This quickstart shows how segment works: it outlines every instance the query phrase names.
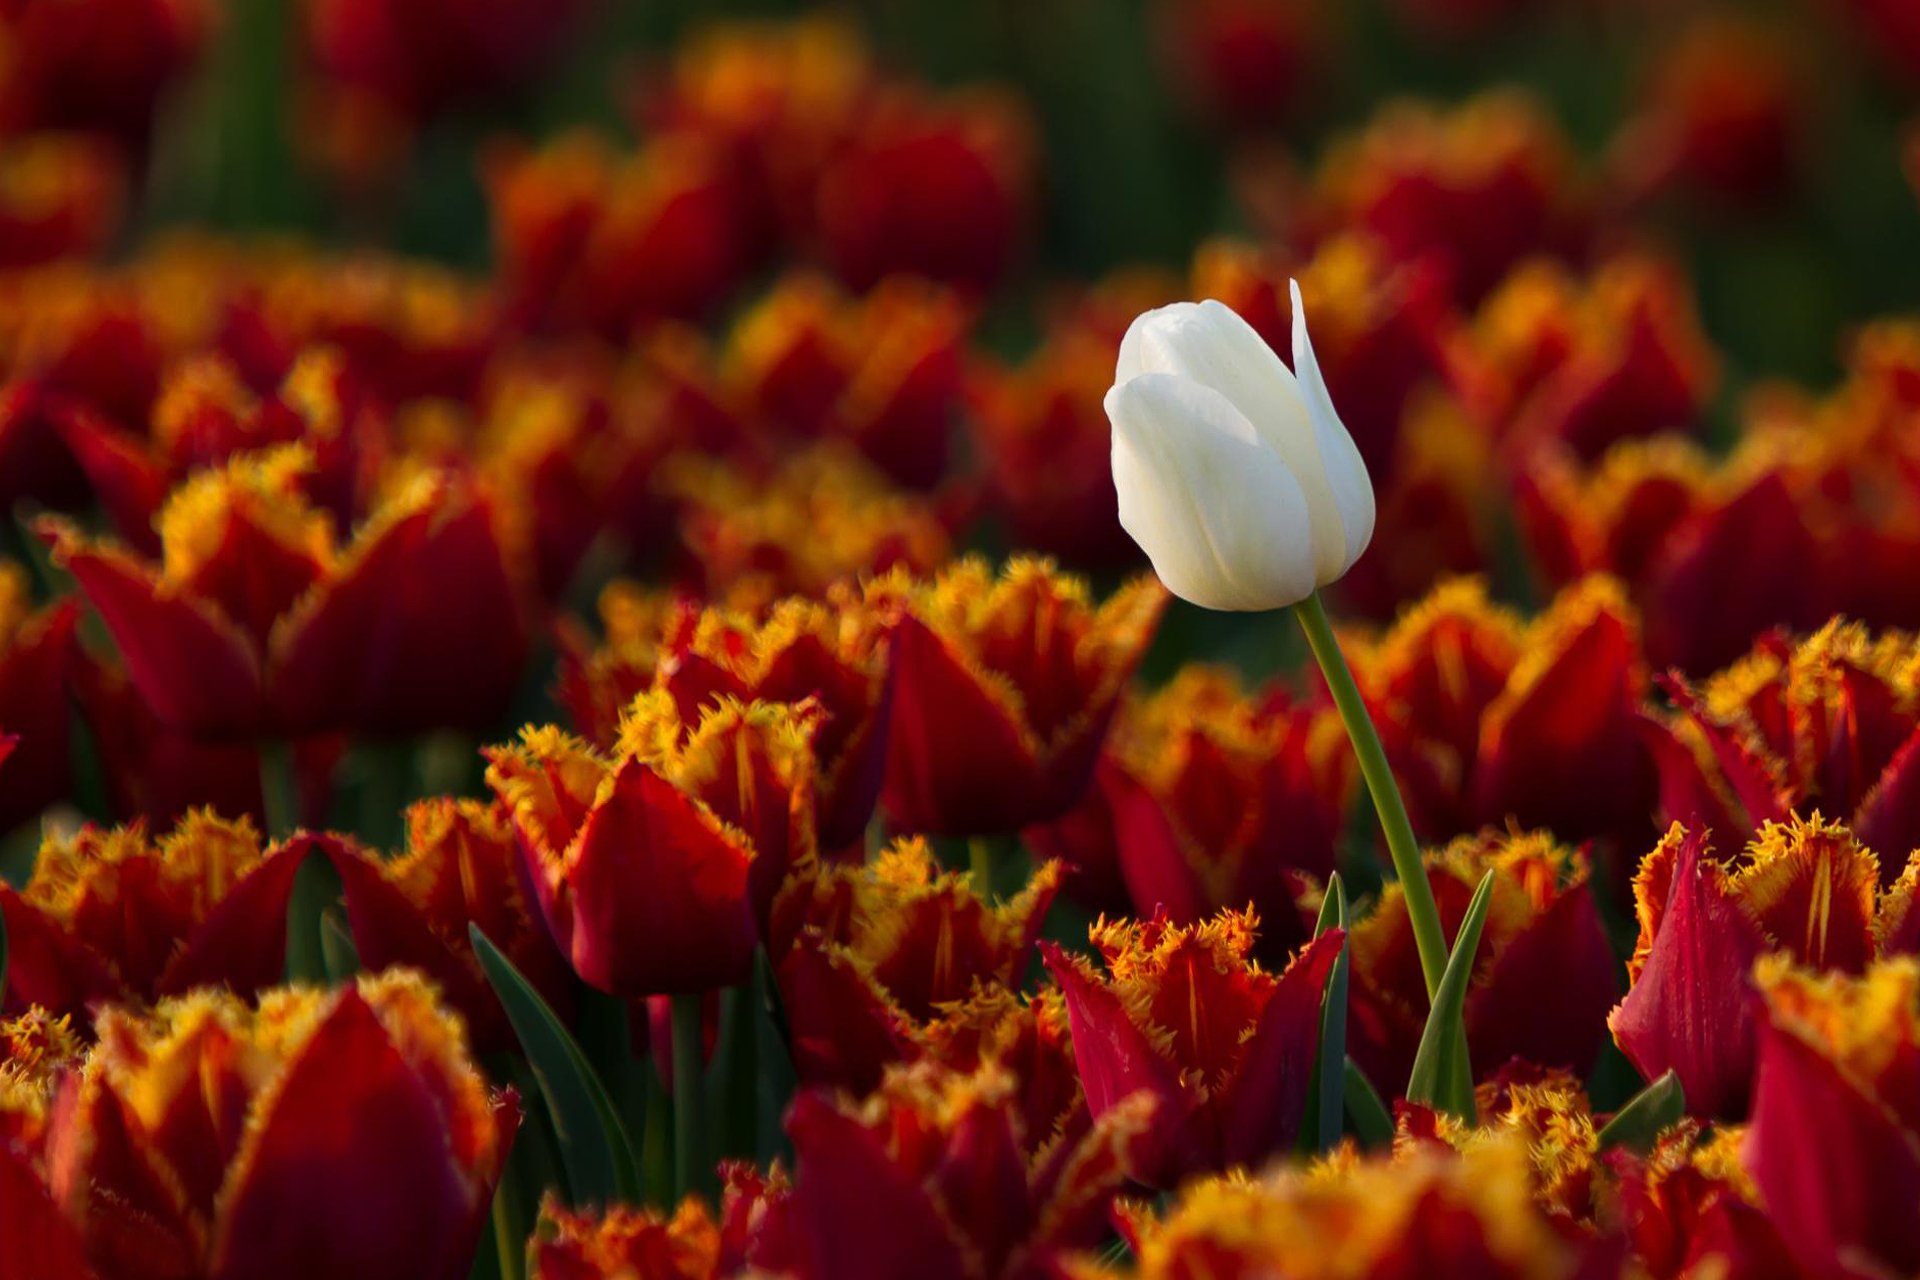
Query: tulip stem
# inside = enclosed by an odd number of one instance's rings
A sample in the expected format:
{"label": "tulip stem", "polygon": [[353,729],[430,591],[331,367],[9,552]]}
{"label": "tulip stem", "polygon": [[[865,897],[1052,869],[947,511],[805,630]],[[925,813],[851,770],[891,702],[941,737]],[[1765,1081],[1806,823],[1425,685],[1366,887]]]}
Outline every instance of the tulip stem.
{"label": "tulip stem", "polygon": [[292,743],[276,739],[262,742],[257,749],[263,814],[269,840],[280,840],[292,835],[299,824],[299,795]]}
{"label": "tulip stem", "polygon": [[1293,608],[1342,718],[1385,835],[1395,873],[1400,881],[1429,997],[1437,991],[1449,954],[1437,907],[1422,864],[1419,846],[1383,747],[1318,593],[1314,592]]}
{"label": "tulip stem", "polygon": [[974,894],[984,902],[990,900],[992,888],[992,852],[990,844],[984,837],[975,836],[968,840],[969,863],[971,886]]}
{"label": "tulip stem", "polygon": [[703,1044],[703,999],[699,993],[675,994],[671,999],[672,1094],[674,1122],[674,1160],[676,1192],[681,1196],[709,1191],[708,1183],[713,1170],[708,1144]]}

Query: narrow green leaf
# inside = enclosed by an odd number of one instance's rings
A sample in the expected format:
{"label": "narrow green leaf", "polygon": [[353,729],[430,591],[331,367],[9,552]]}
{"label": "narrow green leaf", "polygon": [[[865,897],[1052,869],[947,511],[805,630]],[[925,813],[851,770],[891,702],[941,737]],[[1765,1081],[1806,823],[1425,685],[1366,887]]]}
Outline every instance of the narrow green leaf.
{"label": "narrow green leaf", "polygon": [[1622,1147],[1640,1152],[1649,1150],[1660,1133],[1685,1117],[1686,1105],[1683,1088],[1675,1072],[1669,1070],[1654,1080],[1627,1102],[1599,1132],[1597,1142],[1600,1150]]}
{"label": "narrow green leaf", "polygon": [[1464,1035],[1463,1010],[1474,960],[1490,904],[1493,875],[1491,871],[1480,881],[1458,932],[1430,1010],[1405,1095],[1409,1101],[1435,1107],[1471,1124],[1475,1119],[1472,1081]]}
{"label": "narrow green leaf", "polygon": [[1346,1111],[1356,1137],[1364,1149],[1382,1148],[1391,1145],[1394,1134],[1394,1123],[1391,1115],[1379,1094],[1355,1062],[1349,1057],[1344,1062],[1345,1097]]}
{"label": "narrow green leaf", "polygon": [[360,971],[361,965],[356,946],[350,934],[337,915],[330,912],[322,916],[320,927],[320,946],[326,974],[330,982],[339,983],[347,981]]}
{"label": "narrow green leaf", "polygon": [[[1344,1100],[1349,962],[1348,945],[1344,939],[1328,978],[1322,1006],[1319,1053],[1314,1068],[1309,1097],[1317,1101],[1303,1125],[1301,1148],[1307,1152],[1321,1152],[1332,1148],[1341,1136]],[[1350,927],[1347,901],[1340,874],[1332,874],[1313,935],[1317,938],[1335,926],[1344,932]]]}
{"label": "narrow green leaf", "polygon": [[543,999],[475,924],[468,928],[474,950],[521,1043],[552,1121],[574,1206],[638,1203],[639,1180],[627,1135],[603,1085],[590,1068],[582,1051]]}

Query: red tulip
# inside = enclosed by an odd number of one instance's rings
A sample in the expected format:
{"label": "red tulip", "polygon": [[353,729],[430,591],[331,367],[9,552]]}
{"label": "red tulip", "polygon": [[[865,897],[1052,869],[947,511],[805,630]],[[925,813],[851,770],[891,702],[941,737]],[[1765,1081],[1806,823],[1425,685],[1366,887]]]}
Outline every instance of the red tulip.
{"label": "red tulip", "polygon": [[810,880],[801,880],[782,904],[772,950],[788,1016],[795,1067],[804,1083],[837,1084],[863,1093],[874,1088],[886,1064],[906,1056],[917,1027],[972,998],[997,989],[1018,989],[1060,878],[1058,865],[1044,864],[1017,897],[991,905],[963,874],[940,871],[926,842],[909,838],[893,844],[867,866],[821,865]]}
{"label": "red tulip", "polygon": [[1670,1069],[1678,1074],[1692,1113],[1737,1118],[1746,1110],[1756,1049],[1757,1020],[1749,973],[1757,957],[1779,948],[1814,969],[1859,974],[1878,956],[1920,951],[1920,919],[1911,910],[1916,871],[1910,869],[1892,890],[1881,891],[1878,860],[1844,828],[1814,818],[1766,825],[1733,867],[1709,859],[1705,834],[1675,826],[1643,862],[1634,888],[1641,933],[1628,967],[1632,988],[1608,1021],[1618,1045],[1648,1079]]}
{"label": "red tulip", "polygon": [[1738,1128],[1721,1129],[1704,1138],[1698,1123],[1686,1122],[1665,1132],[1643,1159],[1623,1150],[1609,1156],[1621,1221],[1636,1260],[1654,1280],[1681,1280],[1715,1268],[1755,1280],[1801,1280],[1777,1231],[1739,1165],[1739,1146],[1746,1135]]}
{"label": "red tulip", "polygon": [[1285,1276],[1299,1280],[1388,1280],[1420,1276],[1471,1276],[1494,1280],[1541,1280],[1554,1276],[1619,1276],[1622,1263],[1615,1241],[1570,1230],[1535,1200],[1534,1167],[1526,1142],[1517,1134],[1496,1132],[1461,1153],[1434,1143],[1406,1143],[1387,1154],[1349,1158],[1314,1167],[1278,1166],[1264,1176],[1210,1178],[1187,1185],[1162,1218],[1137,1221],[1134,1274],[1144,1280],[1192,1280],[1200,1276]]}
{"label": "red tulip", "polygon": [[652,1280],[721,1280],[751,1267],[754,1274],[789,1276],[798,1271],[795,1242],[790,1239],[791,1184],[776,1164],[766,1177],[744,1164],[722,1164],[725,1188],[717,1217],[704,1202],[689,1196],[668,1217],[655,1209],[614,1206],[597,1216],[567,1210],[549,1198],[541,1206],[541,1222],[530,1245],[532,1280],[623,1280],[637,1276]]}
{"label": "red tulip", "polygon": [[1132,1168],[1131,1157],[1151,1118],[1144,1097],[1111,1110],[1084,1135],[1057,1143],[1025,1130],[1014,1102],[1014,1080],[993,1065],[969,1075],[924,1064],[890,1072],[878,1091],[863,1103],[812,1089],[799,1094],[786,1120],[799,1166],[791,1201],[792,1222],[806,1260],[795,1270],[809,1280],[878,1280],[893,1276],[1031,1278],[1053,1275],[1065,1251],[1095,1245],[1104,1233],[1109,1204]]}
{"label": "red tulip", "polygon": [[1882,879],[1891,884],[1909,851],[1920,846],[1920,711],[1913,707],[1912,642],[1897,634],[1876,639],[1863,628],[1835,621],[1796,645],[1779,636],[1764,637],[1737,665],[1703,683],[1697,691],[1676,677],[1665,684],[1681,710],[1675,720],[1650,720],[1648,736],[1658,751],[1663,809],[1669,819],[1703,829],[1718,842],[1730,846],[1753,839],[1764,825],[1818,808],[1842,814],[1856,837],[1879,855]]}
{"label": "red tulip", "polygon": [[1190,664],[1152,696],[1123,703],[1092,790],[1067,818],[1023,833],[1030,846],[1067,861],[1076,873],[1065,886],[1075,896],[1090,895],[1091,905],[1190,925],[1221,910],[1252,905],[1265,923],[1257,954],[1265,961],[1280,962],[1308,936],[1298,901],[1312,879],[1324,879],[1334,868],[1335,843],[1352,778],[1344,733],[1330,707],[1286,707],[1278,698],[1250,698],[1225,671]]}
{"label": "red tulip", "polygon": [[658,595],[649,597],[616,584],[601,595],[607,643],[593,654],[564,654],[559,696],[576,725],[599,743],[612,743],[621,711],[640,693],[654,687],[670,693],[684,722],[696,723],[703,708],[723,698],[795,703],[813,698],[821,717],[814,736],[819,837],[823,851],[860,847],[878,795],[886,748],[886,722],[894,691],[884,625],[856,599],[836,597],[823,602],[789,597],[760,612],[695,608]]}
{"label": "red tulip", "polygon": [[215,11],[202,0],[87,0],[79,5],[33,0],[16,0],[0,18],[0,43],[9,48],[12,71],[0,93],[0,124],[8,133],[62,128],[103,134],[134,154],[146,151],[165,91],[190,67],[206,38]]}
{"label": "red tulip", "polygon": [[1379,239],[1394,262],[1431,262],[1445,272],[1454,297],[1467,306],[1479,302],[1518,264],[1534,256],[1579,257],[1590,237],[1591,217],[1567,140],[1537,101],[1509,90],[1477,97],[1445,114],[1411,103],[1390,104],[1366,129],[1334,145],[1320,168],[1317,193],[1326,207],[1320,215],[1329,226],[1366,231]]}
{"label": "red tulip", "polygon": [[1920,1196],[1920,970],[1910,958],[1877,964],[1858,977],[1822,976],[1794,968],[1789,957],[1775,956],[1760,962],[1755,977],[1763,1001],[1752,1119],[1742,1159],[1791,1257],[1806,1275],[1821,1277],[1907,1275],[1920,1271],[1920,1240],[1909,1227]]}
{"label": "red tulip", "polygon": [[518,589],[485,498],[453,477],[425,476],[379,507],[348,548],[335,549],[329,520],[302,500],[298,479],[311,463],[303,450],[288,448],[240,457],[221,470],[200,473],[176,491],[158,517],[164,560],[157,566],[88,539],[66,522],[48,519],[38,527],[112,632],[135,686],[161,721],[197,739],[293,736],[338,726],[403,736],[435,727],[485,725],[498,714],[519,675],[526,639]]}
{"label": "red tulip", "polygon": [[948,292],[914,280],[892,280],[878,285],[863,297],[848,297],[823,278],[798,273],[786,278],[740,320],[730,340],[730,353],[747,400],[771,425],[804,439],[845,441],[900,485],[932,490],[949,471],[949,442],[960,417],[964,344],[970,316]]}
{"label": "red tulip", "polygon": [[1355,665],[1418,831],[1432,840],[1507,822],[1548,829],[1565,839],[1605,838],[1635,849],[1649,836],[1655,792],[1654,768],[1641,739],[1639,715],[1648,677],[1638,644],[1638,619],[1616,583],[1597,577],[1566,590],[1531,625],[1486,601],[1483,588],[1471,581],[1444,585],[1408,611],[1370,653],[1357,653]]}
{"label": "red tulip", "polygon": [[[1481,877],[1494,872],[1493,897],[1465,1006],[1466,1031],[1476,1077],[1486,1079],[1513,1060],[1583,1074],[1591,1068],[1602,1045],[1602,1020],[1618,994],[1613,957],[1596,908],[1586,858],[1542,835],[1482,835],[1463,838],[1427,858],[1429,879],[1447,937],[1453,936]],[[1353,996],[1349,1033],[1352,1055],[1383,1089],[1407,1079],[1425,1024],[1427,997],[1400,886],[1389,884],[1371,915],[1358,921],[1352,930]]]}
{"label": "red tulip", "polygon": [[462,1017],[478,1052],[510,1048],[518,1043],[472,949],[468,929],[475,924],[555,1008],[568,1009],[572,994],[566,963],[555,950],[544,923],[524,897],[518,875],[518,853],[511,822],[500,808],[473,801],[442,798],[418,802],[407,810],[407,849],[398,857],[383,861],[340,839],[324,838],[320,845],[341,878],[348,921],[359,960],[371,972],[399,966],[419,969],[439,987],[446,1003]]}
{"label": "red tulip", "polygon": [[1058,817],[1079,801],[1091,779],[1101,743],[1126,681],[1139,661],[1169,597],[1153,578],[1138,578],[1096,608],[1082,582],[1059,573],[1046,561],[1016,558],[997,579],[983,561],[968,558],[923,583],[897,572],[870,585],[867,598],[875,608],[899,610],[892,645],[896,684],[882,805],[898,828],[954,836],[1009,831]]}
{"label": "red tulip", "polygon": [[22,567],[0,560],[0,726],[15,738],[19,754],[9,767],[4,788],[0,788],[0,832],[9,831],[38,815],[46,806],[67,798],[71,792],[71,698],[83,658],[76,639],[77,606],[70,600],[36,612],[32,607],[28,576]]}
{"label": "red tulip", "polygon": [[100,1022],[101,1043],[50,1122],[48,1168],[53,1198],[81,1238],[94,1271],[104,1277],[390,1277],[394,1280],[458,1280],[466,1275],[520,1114],[513,1094],[492,1095],[470,1062],[458,1022],[440,1010],[417,977],[395,973],[332,993],[294,989],[269,994],[256,1012],[235,998],[209,991],[162,1003],[150,1016],[111,1011]]}
{"label": "red tulip", "polygon": [[1277,978],[1249,961],[1255,923],[1252,914],[1225,913],[1184,929],[1163,920],[1096,924],[1090,935],[1105,959],[1107,974],[1049,942],[1041,947],[1047,966],[1062,990],[1072,1025],[1072,1044],[1091,1112],[1096,1121],[1142,1092],[1154,1100],[1155,1125],[1138,1174],[1153,1185],[1169,1186],[1186,1174],[1260,1163],[1290,1149],[1305,1115],[1326,981],[1343,941],[1337,929],[1324,934],[1301,951]]}
{"label": "red tulip", "polygon": [[277,984],[285,964],[287,902],[306,847],[298,843],[266,851],[247,820],[228,822],[201,811],[190,815],[155,845],[140,826],[106,831],[87,826],[71,837],[49,839],[42,847],[32,876],[22,890],[0,884],[0,906],[10,938],[5,1007],[18,1011],[34,1005],[83,1019],[98,1001],[145,1003],[201,985],[221,985],[243,993]]}
{"label": "red tulip", "polygon": [[722,702],[691,725],[682,722],[669,694],[658,692],[638,698],[623,727],[620,748],[609,757],[551,727],[526,729],[517,745],[491,749],[488,780],[513,817],[525,875],[555,941],[585,982],[605,992],[628,997],[697,992],[737,984],[747,977],[776,900],[791,873],[805,869],[815,857],[810,713],[781,704]]}
{"label": "red tulip", "polygon": [[81,1237],[60,1213],[47,1186],[47,1128],[63,1084],[80,1063],[83,1053],[67,1022],[35,1009],[15,1019],[0,1019],[0,1221],[8,1228],[0,1234],[0,1274],[47,1280],[97,1280],[88,1266]]}

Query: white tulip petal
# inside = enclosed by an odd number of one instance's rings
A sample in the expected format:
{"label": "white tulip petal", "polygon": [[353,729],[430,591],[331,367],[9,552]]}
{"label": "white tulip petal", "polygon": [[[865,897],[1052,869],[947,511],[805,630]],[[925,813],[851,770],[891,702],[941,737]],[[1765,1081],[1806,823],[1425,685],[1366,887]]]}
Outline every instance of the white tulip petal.
{"label": "white tulip petal", "polygon": [[1147,373],[1175,374],[1219,391],[1253,425],[1261,441],[1283,460],[1306,496],[1317,577],[1323,583],[1334,580],[1352,562],[1347,555],[1351,534],[1338,496],[1326,479],[1318,430],[1297,379],[1277,353],[1235,311],[1216,300],[1166,306],[1137,317],[1121,344],[1116,376],[1120,383]]}
{"label": "white tulip petal", "polygon": [[[1375,525],[1375,498],[1364,460],[1334,406],[1311,343],[1300,289],[1297,281],[1290,281],[1293,316],[1292,344],[1294,369],[1312,425],[1323,470],[1344,530],[1343,562],[1334,576],[1344,573],[1366,550]],[[1323,572],[1322,583],[1330,581]]]}
{"label": "white tulip petal", "polygon": [[1306,496],[1281,457],[1263,445],[1253,427],[1225,396],[1208,386],[1166,373],[1147,373],[1112,388],[1105,401],[1113,427],[1112,460],[1121,524],[1148,555],[1161,579],[1174,594],[1208,609],[1240,611],[1268,610],[1292,604],[1310,594],[1316,584],[1312,529]]}

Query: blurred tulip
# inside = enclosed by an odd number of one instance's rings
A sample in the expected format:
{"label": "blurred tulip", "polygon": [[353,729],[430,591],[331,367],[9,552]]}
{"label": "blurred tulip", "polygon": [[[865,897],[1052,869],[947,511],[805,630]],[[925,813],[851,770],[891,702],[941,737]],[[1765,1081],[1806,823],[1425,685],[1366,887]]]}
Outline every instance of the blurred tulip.
{"label": "blurred tulip", "polygon": [[209,984],[248,994],[279,982],[285,965],[287,901],[307,848],[301,842],[265,850],[254,827],[246,819],[230,822],[203,811],[190,814],[155,844],[140,825],[106,831],[89,826],[70,836],[50,836],[43,842],[31,876],[21,890],[0,884],[0,904],[10,944],[4,1007],[15,1012],[37,1005],[62,1015],[86,1018],[97,1003],[111,1000],[144,1003]]}
{"label": "blurred tulip", "polygon": [[9,1228],[0,1235],[0,1273],[44,1280],[97,1280],[87,1264],[81,1237],[60,1213],[47,1186],[47,1127],[63,1084],[80,1063],[82,1050],[67,1021],[34,1009],[16,1018],[0,1019],[0,1218]]}
{"label": "blurred tulip", "polygon": [[24,567],[0,559],[0,726],[14,739],[18,757],[11,763],[0,797],[0,832],[7,832],[37,816],[46,806],[69,797],[72,785],[71,745],[72,699],[84,659],[76,639],[77,606],[71,600],[37,611],[32,608],[29,579]]}
{"label": "blurred tulip", "polygon": [[1167,596],[1155,581],[1139,577],[1095,607],[1085,583],[1038,559],[1015,559],[996,577],[984,561],[970,557],[953,563],[930,581],[916,581],[897,571],[868,585],[868,605],[896,618],[891,645],[895,684],[882,808],[900,830],[937,835],[981,835],[1012,831],[1058,817],[1077,804],[1089,784],[1110,719],[1165,607]]}
{"label": "blurred tulip", "polygon": [[1108,1205],[1133,1168],[1132,1155],[1151,1120],[1144,1098],[1113,1109],[1079,1137],[1050,1145],[1047,1136],[1025,1131],[1014,1102],[1015,1080],[998,1066],[964,1074],[925,1064],[891,1071],[875,1094],[863,1102],[813,1089],[801,1092],[785,1121],[800,1168],[791,1199],[792,1224],[806,1260],[795,1269],[802,1278],[872,1280],[908,1274],[952,1280],[970,1276],[1024,1280],[1055,1274],[1067,1251],[1095,1246],[1105,1232]]}
{"label": "blurred tulip", "polygon": [[0,46],[8,50],[9,73],[0,92],[0,132],[64,129],[104,135],[137,159],[145,154],[166,92],[195,59],[217,14],[208,0],[13,0],[0,15]]}
{"label": "blurred tulip", "polygon": [[1765,1006],[1759,1020],[1759,1055],[1752,1120],[1742,1153],[1744,1165],[1769,1210],[1789,1254],[1807,1276],[1910,1275],[1920,1268],[1920,1241],[1899,1225],[1920,1199],[1920,968],[1909,958],[1875,965],[1857,976],[1824,976],[1795,967],[1791,957],[1775,955],[1759,962],[1754,978]]}
{"label": "blurred tulip", "polygon": [[1260,1164],[1290,1150],[1304,1121],[1327,978],[1344,941],[1338,929],[1323,934],[1294,957],[1277,978],[1249,960],[1256,923],[1252,914],[1224,913],[1184,929],[1162,920],[1103,922],[1089,932],[1108,972],[1047,942],[1041,946],[1047,967],[1062,990],[1072,1025],[1075,1058],[1095,1121],[1144,1094],[1155,1101],[1151,1145],[1142,1150],[1136,1174],[1150,1185],[1166,1187],[1193,1173]]}
{"label": "blurred tulip", "polygon": [[1314,357],[1296,287],[1293,338],[1295,376],[1245,321],[1221,303],[1175,304],[1139,317],[1123,341],[1106,406],[1114,427],[1113,464],[1121,522],[1154,562],[1156,572],[1174,593],[1205,608],[1264,611],[1289,606],[1340,577],[1364,551],[1373,532],[1374,502],[1365,466],[1330,400]]}
{"label": "blurred tulip", "polygon": [[1593,458],[1623,437],[1696,429],[1707,411],[1719,379],[1718,358],[1703,332],[1682,276],[1671,264],[1640,257],[1616,257],[1601,264],[1582,282],[1551,262],[1536,262],[1517,269],[1480,307],[1471,340],[1490,371],[1498,404],[1495,413],[1503,450],[1521,455],[1545,442],[1560,443],[1582,457]]}
{"label": "blurred tulip", "polygon": [[877,285],[863,297],[848,297],[822,278],[796,274],[785,280],[740,319],[729,342],[728,359],[747,400],[769,423],[806,440],[844,440],[898,484],[930,490],[947,477],[951,439],[961,410],[963,351],[970,316],[950,294],[919,281],[895,279]]}
{"label": "blurred tulip", "polygon": [[1709,857],[1706,836],[1676,825],[1644,860],[1634,886],[1640,934],[1628,966],[1632,987],[1608,1021],[1616,1042],[1648,1079],[1670,1069],[1678,1074],[1693,1114],[1738,1119],[1747,1109],[1756,1053],[1757,1017],[1749,973],[1757,957],[1781,949],[1797,963],[1822,971],[1860,973],[1878,956],[1920,953],[1920,914],[1911,909],[1920,863],[1913,863],[1890,890],[1881,891],[1879,861],[1843,827],[1814,818],[1764,826],[1736,863],[1725,866]]}
{"label": "blurred tulip", "polygon": [[371,973],[402,966],[419,970],[437,985],[447,1006],[462,1017],[477,1053],[507,1050],[518,1042],[473,951],[468,929],[476,925],[553,1008],[567,1010],[573,1001],[567,964],[555,950],[544,923],[522,892],[513,826],[502,809],[476,801],[441,798],[418,802],[406,811],[407,845],[402,855],[383,861],[344,839],[326,837],[317,842],[341,879],[347,920],[360,962]]}
{"label": "blurred tulip", "polygon": [[820,174],[816,198],[817,230],[824,257],[850,286],[864,291],[892,274],[917,275],[977,296],[991,291],[1006,279],[1025,247],[1036,202],[1038,131],[1018,97],[981,89],[932,100],[905,88],[883,92],[862,112],[846,145],[829,157]]}
{"label": "blurred tulip", "polygon": [[[0,145],[0,243],[0,268],[18,269],[69,257],[90,258],[104,249],[121,222],[126,174],[113,151],[80,135],[33,135]],[[4,19],[0,19],[0,43],[4,42]]]}
{"label": "blurred tulip", "polygon": [[550,726],[525,729],[518,744],[491,749],[488,781],[512,816],[526,878],[556,944],[585,981],[604,992],[629,997],[702,992],[737,984],[747,977],[777,897],[791,874],[808,866],[815,855],[811,712],[781,704],[721,701],[693,723],[682,722],[670,693],[661,690],[638,697],[622,726],[620,747],[608,756]]}
{"label": "blurred tulip", "polygon": [[1537,255],[1579,260],[1592,236],[1590,201],[1567,139],[1539,101],[1513,90],[1493,90],[1445,112],[1411,101],[1390,102],[1365,129],[1335,142],[1320,165],[1310,221],[1332,229],[1364,231],[1377,239],[1393,262],[1430,264],[1443,272],[1458,303],[1471,307],[1491,292],[1517,264]]}
{"label": "blurred tulip", "polygon": [[898,568],[916,573],[932,573],[950,557],[954,537],[942,512],[928,498],[894,489],[862,460],[832,446],[801,452],[765,476],[728,464],[679,459],[666,470],[665,486],[682,507],[680,534],[695,567],[694,581],[703,595],[737,604],[769,604],[786,595],[822,595],[831,587]]}
{"label": "blurred tulip", "polygon": [[[1615,964],[1596,906],[1587,859],[1543,834],[1483,835],[1464,837],[1426,857],[1427,873],[1447,937],[1454,936],[1478,882],[1490,871],[1494,876],[1491,903],[1464,1008],[1466,1033],[1476,1077],[1485,1080],[1512,1061],[1584,1075],[1592,1068],[1603,1042],[1602,1022],[1618,995]],[[1382,1086],[1408,1078],[1427,1018],[1425,987],[1401,888],[1389,883],[1371,914],[1355,923],[1351,932],[1353,1005],[1348,1031],[1351,1056]]]}
{"label": "blurred tulip", "polygon": [[1510,821],[1573,840],[1606,837],[1625,850],[1637,850],[1653,835],[1654,769],[1640,733],[1640,706],[1649,682],[1638,642],[1638,619],[1615,582],[1594,577],[1564,592],[1531,624],[1486,600],[1484,588],[1470,579],[1447,584],[1410,608],[1372,650],[1356,649],[1355,665],[1416,827],[1429,841]]}
{"label": "blurred tulip", "polygon": [[1208,123],[1234,130],[1256,130],[1282,123],[1309,99],[1309,90],[1322,87],[1329,59],[1326,10],[1313,0],[1191,0],[1158,4],[1155,14],[1174,87]]}
{"label": "blurred tulip", "polygon": [[1155,273],[1137,271],[1107,279],[1051,324],[1041,346],[1020,365],[1007,368],[978,358],[968,375],[968,417],[995,507],[1004,515],[1016,544],[1055,557],[1076,570],[1123,566],[1137,562],[1139,551],[1120,525],[1110,462],[1111,428],[1102,403],[1113,380],[1114,352],[1128,321],[1143,309],[1163,305],[1178,294],[1176,283]]}
{"label": "blurred tulip", "polygon": [[452,476],[422,475],[383,504],[346,549],[335,548],[330,520],[303,501],[298,481],[312,464],[306,451],[293,446],[240,456],[221,469],[197,474],[173,494],[157,518],[163,550],[162,564],[143,563],[113,545],[93,542],[67,522],[48,519],[37,526],[115,637],[134,685],[161,721],[198,739],[288,736],[338,727],[403,736],[436,727],[479,727],[494,720],[517,680],[526,643],[519,591],[485,497]]}
{"label": "blurred tulip", "polygon": [[810,880],[801,880],[780,907],[779,936],[770,947],[787,1011],[795,1069],[803,1083],[836,1085],[864,1094],[878,1085],[883,1067],[902,1056],[916,1026],[995,988],[1011,991],[1019,988],[1060,879],[1059,866],[1044,863],[1018,895],[994,906],[964,874],[940,871],[925,840],[908,837],[881,851],[876,861],[860,866],[821,866]]}
{"label": "blurred tulip", "polygon": [[233,996],[207,991],[163,1002],[148,1015],[111,1011],[100,1020],[100,1043],[51,1126],[48,1165],[52,1196],[85,1243],[88,1262],[101,1277],[359,1276],[397,1280],[455,1280],[466,1276],[520,1115],[513,1094],[492,1095],[469,1058],[461,1028],[415,976],[398,972],[331,992],[294,988],[268,993],[257,1011]]}

